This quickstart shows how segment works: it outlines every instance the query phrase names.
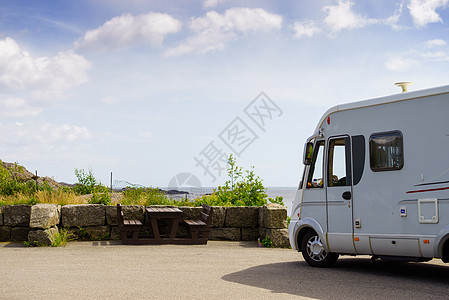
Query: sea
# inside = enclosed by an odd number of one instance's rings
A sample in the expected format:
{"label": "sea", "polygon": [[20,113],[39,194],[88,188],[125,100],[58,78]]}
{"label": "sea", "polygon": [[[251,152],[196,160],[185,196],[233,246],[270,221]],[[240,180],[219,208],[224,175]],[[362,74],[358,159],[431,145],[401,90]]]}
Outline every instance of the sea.
{"label": "sea", "polygon": [[[290,216],[293,202],[297,189],[297,187],[266,187],[267,198],[273,198],[273,199],[277,196],[283,197],[284,206],[287,208],[287,215]],[[203,195],[209,194],[213,193],[213,192],[216,187],[181,187],[178,191],[185,191],[189,193],[187,196],[190,199],[194,199]],[[175,198],[183,198],[186,196],[182,194],[176,195],[170,195],[170,197]]]}

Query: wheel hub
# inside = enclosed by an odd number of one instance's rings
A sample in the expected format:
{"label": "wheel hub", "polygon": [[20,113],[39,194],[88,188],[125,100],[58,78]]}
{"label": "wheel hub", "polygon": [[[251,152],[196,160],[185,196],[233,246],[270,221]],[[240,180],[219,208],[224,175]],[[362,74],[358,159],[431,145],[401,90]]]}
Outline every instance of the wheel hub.
{"label": "wheel hub", "polygon": [[314,236],[309,239],[309,240],[307,244],[307,251],[310,258],[316,261],[320,261],[324,259],[326,257],[326,253],[323,245],[321,242],[320,238],[318,236]]}

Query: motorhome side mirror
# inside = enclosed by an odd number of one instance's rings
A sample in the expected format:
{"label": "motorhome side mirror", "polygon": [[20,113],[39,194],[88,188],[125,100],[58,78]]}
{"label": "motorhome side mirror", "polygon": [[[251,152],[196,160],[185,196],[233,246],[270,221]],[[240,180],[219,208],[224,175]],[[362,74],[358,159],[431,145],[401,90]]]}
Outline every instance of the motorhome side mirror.
{"label": "motorhome side mirror", "polygon": [[309,142],[305,144],[304,152],[303,163],[305,165],[309,165],[312,163],[313,153],[313,143]]}

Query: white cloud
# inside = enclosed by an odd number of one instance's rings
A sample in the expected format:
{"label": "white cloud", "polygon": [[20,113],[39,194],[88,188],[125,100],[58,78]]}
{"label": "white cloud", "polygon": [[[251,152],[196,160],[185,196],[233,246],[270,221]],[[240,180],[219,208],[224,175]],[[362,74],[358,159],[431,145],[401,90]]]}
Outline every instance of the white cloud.
{"label": "white cloud", "polygon": [[36,117],[43,109],[34,108],[28,105],[24,99],[12,97],[7,97],[5,98],[0,98],[1,115],[5,117],[14,118],[19,118]]}
{"label": "white cloud", "polygon": [[237,39],[237,34],[232,31],[225,31],[217,30],[219,31],[210,30],[212,31],[205,30],[203,33],[194,35],[189,37],[183,42],[177,46],[173,48],[168,49],[164,54],[166,57],[179,56],[184,54],[188,54],[193,52],[197,52],[203,54],[211,51],[218,50],[222,50],[226,48],[227,44]]}
{"label": "white cloud", "polygon": [[203,7],[206,8],[213,8],[217,6],[222,3],[226,2],[228,0],[205,0],[203,4]]}
{"label": "white cloud", "polygon": [[323,31],[328,32],[329,36],[334,37],[339,32],[343,30],[348,30],[366,27],[370,25],[386,25],[395,30],[399,30],[407,27],[399,24],[400,18],[402,14],[404,5],[404,0],[397,4],[395,9],[393,15],[385,18],[370,18],[357,13],[353,10],[354,2],[351,0],[338,0],[337,4],[324,6],[323,9],[326,13],[326,17],[322,20],[320,25],[315,21],[310,21],[302,22],[296,21],[293,26],[294,32],[294,38],[299,38],[303,36],[313,37],[314,35]]}
{"label": "white cloud", "polygon": [[203,32],[207,30],[233,31],[246,33],[251,31],[256,32],[266,32],[275,29],[280,29],[282,25],[282,17],[268,12],[263,9],[258,8],[254,9],[248,8],[233,8],[228,10],[223,14],[219,14],[214,11],[208,12],[205,17],[202,17],[193,19],[189,28],[195,32],[205,33]]}
{"label": "white cloud", "polygon": [[321,22],[313,21],[297,21],[293,23],[294,38],[299,38],[305,36],[312,37],[318,33],[325,31],[332,37],[342,30],[348,30],[355,29],[377,24],[390,26],[395,30],[403,29],[405,27],[398,24],[402,13],[405,0],[398,4],[392,16],[383,19],[379,18],[369,18],[355,12],[354,12],[352,8],[354,4],[351,0],[338,0],[337,5],[332,5],[324,6],[323,9],[326,13],[326,17]]}
{"label": "white cloud", "polygon": [[91,134],[86,127],[66,124],[60,125],[54,125],[49,123],[39,124],[32,122],[28,123],[14,124],[14,126],[9,126],[9,129],[12,129],[12,133],[16,135],[23,143],[31,142],[31,143],[35,142],[45,144],[56,144],[62,142],[73,142],[78,140],[91,138]]}
{"label": "white cloud", "polygon": [[444,51],[436,51],[434,52],[426,52],[422,53],[422,57],[431,61],[442,62],[449,62],[449,53]]}
{"label": "white cloud", "polygon": [[[424,43],[420,44],[413,48],[407,51],[400,53],[392,54],[386,63],[387,70],[395,71],[407,71],[418,66],[428,66],[434,64],[438,64],[445,63],[449,62],[449,52],[444,47],[447,43],[443,40],[435,39],[437,40],[430,40]],[[433,49],[437,47],[439,49]]]}
{"label": "white cloud", "polygon": [[71,124],[57,124],[49,122],[41,122],[37,120],[24,120],[20,122],[13,122],[0,124],[0,134],[6,143],[0,143],[0,151],[5,161],[27,161],[42,162],[47,165],[50,164],[55,164],[56,168],[56,172],[47,173],[53,175],[59,174],[64,171],[60,169],[69,166],[70,174],[69,179],[73,174],[73,168],[74,164],[82,165],[88,160],[97,162],[105,157],[104,153],[99,155],[93,155],[90,151],[93,135],[87,127]]}
{"label": "white cloud", "polygon": [[90,139],[92,136],[88,129],[83,126],[65,124],[61,125],[56,125],[49,123],[38,123],[33,121],[31,122],[18,122],[0,125],[0,133],[8,142],[8,144],[4,146],[15,150],[13,151],[18,151],[17,147],[24,149],[38,147],[42,152],[54,150],[59,147],[66,147],[65,143],[71,143],[82,140]]}
{"label": "white cloud", "polygon": [[195,52],[204,53],[215,50],[221,50],[225,48],[227,44],[239,38],[239,36],[251,33],[267,32],[282,28],[282,16],[273,14],[259,8],[254,9],[248,8],[234,8],[226,10],[224,14],[220,14],[214,11],[210,11],[203,17],[191,19],[190,28],[193,34],[177,46],[166,51],[165,55],[169,57]]}
{"label": "white cloud", "polygon": [[331,30],[331,36],[342,30],[346,29],[350,29],[361,28],[366,26],[370,24],[379,23],[379,20],[367,18],[352,11],[353,2],[349,0],[339,0],[337,5],[324,6],[324,10],[328,13],[324,20],[324,24]]}
{"label": "white cloud", "polygon": [[380,21],[383,23],[390,26],[395,30],[399,30],[404,28],[405,27],[398,24],[403,11],[404,1],[405,0],[402,0],[402,1],[398,6],[393,15],[387,18],[383,21]]}
{"label": "white cloud", "polygon": [[89,131],[86,127],[66,124],[58,126],[46,126],[46,128],[51,137],[55,142],[60,141],[68,142],[72,142],[76,141],[80,139],[87,139],[91,137],[91,135]]}
{"label": "white cloud", "polygon": [[309,37],[313,37],[316,34],[321,32],[322,30],[318,27],[312,22],[295,22],[293,26],[294,32],[295,30],[294,38],[299,38],[305,36]]}
{"label": "white cloud", "polygon": [[447,45],[447,42],[445,40],[439,39],[435,39],[427,41],[427,43],[426,43],[429,48],[441,47]]}
{"label": "white cloud", "polygon": [[101,26],[95,29],[87,31],[82,38],[75,42],[75,47],[99,52],[109,50],[126,48],[137,44],[146,43],[157,47],[161,46],[166,35],[178,32],[181,28],[181,22],[167,14],[150,12],[150,13],[134,16],[128,13],[114,18],[108,21]]}
{"label": "white cloud", "polygon": [[408,7],[411,16],[416,27],[421,28],[425,26],[429,23],[443,22],[440,16],[436,10],[442,8],[446,8],[449,2],[449,0],[410,0]]}
{"label": "white cloud", "polygon": [[21,90],[46,93],[58,93],[88,81],[87,71],[90,67],[91,63],[83,57],[71,51],[61,52],[57,55],[53,57],[34,57],[26,51],[21,50],[18,44],[12,38],[6,38],[0,41],[0,86],[12,90]]}
{"label": "white cloud", "polygon": [[395,56],[389,59],[386,63],[386,68],[391,71],[397,71],[401,72],[410,70],[418,64],[418,60],[411,58],[407,57]]}

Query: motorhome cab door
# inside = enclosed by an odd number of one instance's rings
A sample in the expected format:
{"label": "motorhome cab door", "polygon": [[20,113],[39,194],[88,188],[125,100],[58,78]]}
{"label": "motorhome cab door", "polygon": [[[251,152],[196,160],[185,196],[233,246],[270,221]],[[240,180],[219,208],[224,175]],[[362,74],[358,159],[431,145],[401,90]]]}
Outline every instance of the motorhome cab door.
{"label": "motorhome cab door", "polygon": [[326,182],[326,196],[328,244],[331,252],[346,253],[355,253],[353,238],[353,198],[351,168],[351,144],[349,136],[330,137],[327,143]]}

